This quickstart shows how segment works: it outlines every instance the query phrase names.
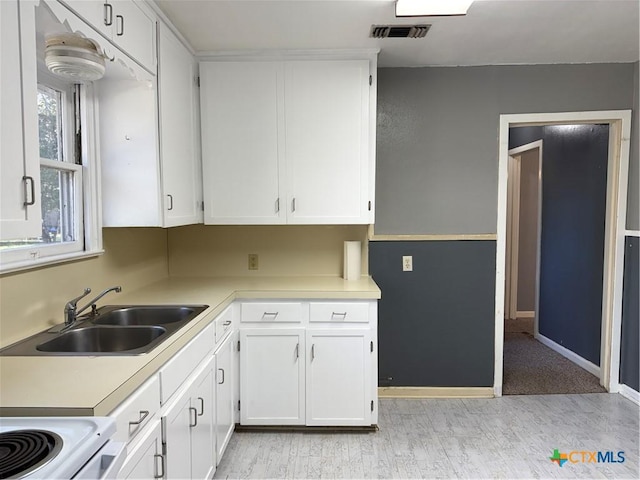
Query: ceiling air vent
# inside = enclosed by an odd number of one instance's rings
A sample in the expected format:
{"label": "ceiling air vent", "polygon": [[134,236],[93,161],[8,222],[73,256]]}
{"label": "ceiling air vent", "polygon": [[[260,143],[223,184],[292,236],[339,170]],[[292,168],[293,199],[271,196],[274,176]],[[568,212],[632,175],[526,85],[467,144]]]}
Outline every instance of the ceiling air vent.
{"label": "ceiling air vent", "polygon": [[420,38],[425,37],[431,26],[430,24],[422,24],[418,25],[372,25],[370,33],[370,38]]}

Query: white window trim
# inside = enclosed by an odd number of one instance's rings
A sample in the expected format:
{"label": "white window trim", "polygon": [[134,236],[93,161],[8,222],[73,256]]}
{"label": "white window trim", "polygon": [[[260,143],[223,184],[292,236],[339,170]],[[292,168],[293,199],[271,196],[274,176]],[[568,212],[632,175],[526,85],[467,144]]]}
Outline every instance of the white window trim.
{"label": "white window trim", "polygon": [[[63,245],[50,245],[28,246],[18,249],[0,252],[0,274],[10,273],[97,256],[103,254],[102,241],[100,190],[100,159],[99,150],[97,105],[93,84],[84,84],[80,91],[81,103],[80,118],[83,134],[82,150],[81,154],[83,159],[89,159],[86,165],[77,165],[70,163],[53,162],[55,168],[67,169],[81,172],[77,179],[83,184],[82,193],[76,188],[77,195],[84,194],[82,204],[84,215],[84,233],[80,227],[78,231],[79,236],[85,236],[76,242],[70,242],[70,245],[84,244],[84,248],[73,252],[64,251]],[[33,256],[30,252],[37,250],[38,254]]]}

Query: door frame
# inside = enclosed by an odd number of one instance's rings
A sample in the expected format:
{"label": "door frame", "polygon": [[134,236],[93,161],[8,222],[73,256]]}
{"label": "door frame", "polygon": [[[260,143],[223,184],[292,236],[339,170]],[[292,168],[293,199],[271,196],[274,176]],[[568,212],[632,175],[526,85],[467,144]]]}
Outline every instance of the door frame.
{"label": "door frame", "polygon": [[499,115],[498,168],[498,199],[496,253],[494,372],[494,396],[502,397],[504,338],[504,299],[506,240],[508,163],[509,127],[583,124],[609,124],[609,152],[608,157],[604,257],[601,348],[600,367],[600,383],[611,393],[619,392],[619,378],[623,272],[630,142],[631,110],[514,114]]}
{"label": "door frame", "polygon": [[[542,168],[543,140],[538,140],[515,148],[508,150],[508,172],[513,174],[513,181],[507,183],[507,196],[511,192],[511,199],[507,198],[507,236],[505,236],[506,248],[505,260],[506,264],[505,273],[506,278],[505,289],[505,309],[509,308],[509,319],[518,317],[517,298],[519,270],[518,264],[519,252],[519,240],[520,236],[519,229],[520,207],[521,171],[521,154],[538,148],[537,226],[536,231],[536,260],[534,306],[534,334],[538,335],[538,319],[539,287],[541,229],[542,183]],[[508,238],[508,232],[512,232],[511,239]]]}

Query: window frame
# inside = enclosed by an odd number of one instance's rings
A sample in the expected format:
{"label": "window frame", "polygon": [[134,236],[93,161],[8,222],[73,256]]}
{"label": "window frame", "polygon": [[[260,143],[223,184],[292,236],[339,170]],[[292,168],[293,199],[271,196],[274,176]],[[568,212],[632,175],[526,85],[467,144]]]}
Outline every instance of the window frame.
{"label": "window frame", "polygon": [[[74,215],[74,229],[76,233],[76,240],[69,242],[30,245],[0,251],[0,273],[7,273],[85,258],[103,254],[101,228],[100,179],[100,161],[98,139],[97,103],[93,83],[80,84],[76,87],[61,81],[47,72],[38,69],[38,85],[65,91],[66,95],[65,103],[71,103],[71,111],[67,113],[75,117],[75,122],[80,122],[82,135],[79,155],[82,165],[75,164],[75,159],[64,162],[40,158],[40,165],[74,173],[74,209],[78,210],[78,215]],[[67,148],[73,148],[75,135],[66,120],[63,124],[63,141]],[[79,110],[73,107],[73,96],[79,101]],[[30,121],[38,122],[37,117]],[[39,91],[35,88],[34,95]]]}

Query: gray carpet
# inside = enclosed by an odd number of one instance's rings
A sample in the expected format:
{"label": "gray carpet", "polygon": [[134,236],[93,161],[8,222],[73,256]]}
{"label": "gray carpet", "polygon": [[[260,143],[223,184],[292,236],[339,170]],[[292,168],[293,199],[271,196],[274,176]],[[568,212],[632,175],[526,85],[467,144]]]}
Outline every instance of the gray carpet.
{"label": "gray carpet", "polygon": [[599,383],[599,379],[553,350],[534,339],[533,334],[533,319],[519,319],[505,321],[503,394],[508,395],[600,393],[606,391]]}

